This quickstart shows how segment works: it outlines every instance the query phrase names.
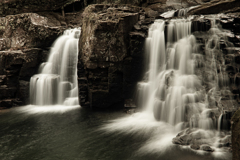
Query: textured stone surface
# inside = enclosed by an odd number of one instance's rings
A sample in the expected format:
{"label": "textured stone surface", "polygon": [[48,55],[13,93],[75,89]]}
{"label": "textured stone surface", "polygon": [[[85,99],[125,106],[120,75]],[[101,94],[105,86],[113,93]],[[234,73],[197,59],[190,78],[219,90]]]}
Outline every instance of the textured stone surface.
{"label": "textured stone surface", "polygon": [[203,145],[202,147],[201,145],[201,149],[208,152],[213,152],[214,150],[214,149],[207,145]]}
{"label": "textured stone surface", "polygon": [[[90,106],[95,107],[108,107],[117,104],[123,104],[124,99],[128,98],[133,95],[133,89],[135,86],[137,81],[140,80],[139,75],[134,76],[134,72],[139,73],[137,67],[143,64],[141,63],[142,53],[138,47],[143,44],[144,36],[137,34],[129,34],[133,27],[139,20],[139,8],[137,7],[114,5],[91,5],[86,8],[83,14],[83,21],[82,32],[79,43],[79,78],[82,74],[87,81],[78,88],[82,88],[86,90],[80,90],[80,99],[82,99],[82,105],[90,103]],[[78,80],[82,83],[82,79]],[[135,38],[140,37],[139,40]]]}
{"label": "textured stone surface", "polygon": [[0,33],[1,37],[0,42],[0,88],[1,92],[0,97],[0,107],[9,107],[27,104],[29,95],[29,82],[32,75],[36,74],[39,66],[41,62],[45,61],[48,53],[44,50],[51,46],[53,42],[65,29],[67,25],[62,16],[56,13],[50,13],[42,12],[40,13],[26,13],[13,15],[9,15],[5,17],[0,17]]}
{"label": "textured stone surface", "polygon": [[62,7],[72,3],[80,0],[33,0],[3,0],[0,4],[0,16],[12,15],[22,13],[26,13],[44,11],[51,11],[56,10]]}
{"label": "textured stone surface", "polygon": [[224,13],[238,11],[237,9],[240,7],[240,3],[239,0],[228,0],[224,1],[220,0],[212,0],[212,1],[205,3],[193,9],[188,12],[189,15],[198,14],[213,14]]}
{"label": "textured stone surface", "polygon": [[0,103],[0,107],[9,107],[16,106],[24,104],[26,104],[28,97],[28,90],[29,85],[28,84],[31,76],[37,72],[39,65],[42,61],[43,57],[41,49],[37,49],[32,48],[34,49],[26,49],[22,51],[21,50],[13,51],[0,51]]}
{"label": "textured stone surface", "polygon": [[234,115],[231,120],[232,120],[232,146],[233,160],[239,160],[240,158],[240,109],[237,111],[236,111]]}
{"label": "textured stone surface", "polygon": [[41,48],[50,47],[53,41],[62,33],[65,28],[61,26],[61,21],[59,21],[55,18],[51,17],[48,18],[35,13],[23,13],[25,14],[11,15],[4,17],[0,20],[3,23],[0,23],[2,30],[2,37],[0,41],[0,49],[2,50],[6,50],[11,48],[11,50],[16,50],[24,48]]}

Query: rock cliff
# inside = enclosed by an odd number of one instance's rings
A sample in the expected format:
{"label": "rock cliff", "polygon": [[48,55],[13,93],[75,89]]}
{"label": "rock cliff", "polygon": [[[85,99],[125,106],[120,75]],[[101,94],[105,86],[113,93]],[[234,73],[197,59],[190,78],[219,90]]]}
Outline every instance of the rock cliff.
{"label": "rock cliff", "polygon": [[20,14],[14,15],[9,15],[5,17],[0,17],[0,37],[1,35],[0,44],[0,88],[1,92],[0,99],[0,108],[16,106],[28,104],[29,81],[32,75],[36,74],[39,66],[41,62],[45,61],[47,57],[47,49],[51,46],[53,42],[58,36],[62,34],[66,27],[66,23],[62,20],[61,16],[56,18],[56,14],[51,14],[41,13],[42,15],[35,13],[24,13]]}
{"label": "rock cliff", "polygon": [[[129,72],[127,68],[132,58],[129,52],[131,48],[129,41],[130,37],[129,33],[138,21],[140,8],[131,6],[111,5],[91,5],[84,10],[82,32],[80,39],[79,46],[80,51],[79,54],[79,65],[86,70],[84,75],[86,82],[84,86],[85,90],[80,84],[80,95],[82,104],[89,101],[91,107],[108,107],[118,103],[122,103],[127,96],[127,84],[130,83],[132,84],[137,82],[129,81]],[[78,77],[81,77],[80,73]]]}
{"label": "rock cliff", "polygon": [[59,9],[68,5],[75,2],[79,1],[81,0],[33,0],[35,1],[29,0],[2,0],[4,1],[0,3],[0,16],[13,15],[23,13],[40,12],[49,11],[53,11]]}

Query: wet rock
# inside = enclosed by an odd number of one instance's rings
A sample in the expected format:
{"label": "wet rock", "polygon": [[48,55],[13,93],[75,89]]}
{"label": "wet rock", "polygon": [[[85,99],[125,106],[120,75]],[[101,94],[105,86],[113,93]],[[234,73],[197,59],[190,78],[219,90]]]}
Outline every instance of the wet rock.
{"label": "wet rock", "polygon": [[224,147],[228,147],[232,145],[232,139],[231,135],[228,135],[224,137],[224,138],[219,141],[222,145]]}
{"label": "wet rock", "polygon": [[[109,8],[111,6],[97,5],[93,5],[86,8],[83,14],[84,20],[83,18],[84,23],[82,29],[83,31],[81,35],[80,42],[80,52],[82,57],[85,61],[91,57],[95,57],[99,61],[108,61],[113,62],[122,61],[127,54],[127,46],[126,41],[128,33],[137,22],[138,20],[138,13],[120,12],[120,9],[116,8],[107,9],[107,12],[102,15],[101,14],[97,15],[97,13],[103,12],[104,7]],[[93,11],[97,8],[102,8],[102,11],[99,12]],[[100,55],[97,53],[101,53]],[[85,43],[86,45],[82,44]]]}
{"label": "wet rock", "polygon": [[180,132],[179,132],[176,137],[179,137],[185,134],[185,130]]}
{"label": "wet rock", "polygon": [[147,37],[146,36],[146,34],[142,32],[130,32],[129,35],[132,36],[139,36],[143,38]]}
{"label": "wet rock", "polygon": [[134,99],[126,99],[124,103],[124,107],[129,109],[132,108],[136,108],[136,106],[133,100]]}
{"label": "wet rock", "polygon": [[127,114],[131,114],[136,113],[136,110],[134,109],[130,109],[125,111]]}
{"label": "wet rock", "polygon": [[141,29],[141,26],[139,24],[135,24],[137,25],[134,25],[134,29],[139,30]]}
{"label": "wet rock", "polygon": [[149,10],[145,12],[146,16],[152,18],[150,17],[155,17],[159,16],[159,13],[156,11],[154,11],[150,9]]}
{"label": "wet rock", "polygon": [[191,9],[188,13],[189,15],[202,14],[216,14],[221,13],[228,12],[228,10],[238,7],[240,7],[240,4],[238,0],[231,0],[227,1],[211,1],[203,4],[195,8]]}
{"label": "wet rock", "polygon": [[213,150],[210,146],[206,145],[202,145],[204,146],[201,146],[201,150],[209,152],[214,152],[214,148]]}
{"label": "wet rock", "polygon": [[[83,13],[83,21],[82,32],[79,43],[80,52],[79,53],[79,62],[85,71],[86,75],[82,75],[87,78],[88,93],[85,100],[90,102],[90,107],[108,107],[117,103],[124,103],[124,99],[130,98],[130,89],[133,93],[133,87],[132,74],[133,69],[127,67],[135,63],[133,58],[129,52],[130,48],[129,39],[132,37],[137,37],[141,36],[141,40],[145,38],[145,34],[140,32],[129,34],[137,23],[139,19],[139,8],[135,7],[118,5],[92,5],[87,7]],[[137,29],[139,26],[135,26]]]}
{"label": "wet rock", "polygon": [[184,135],[177,137],[173,138],[172,143],[174,144],[185,145],[189,145],[192,141],[192,137],[189,135]]}
{"label": "wet rock", "polygon": [[152,24],[153,23],[155,19],[153,18],[147,18],[141,23],[144,25]]}
{"label": "wet rock", "polygon": [[207,19],[201,18],[203,17],[198,17],[196,16],[192,22],[192,29],[193,33],[195,31],[208,31],[211,27],[211,22]]}
{"label": "wet rock", "polygon": [[36,1],[28,0],[21,1],[17,0],[4,0],[6,1],[2,1],[0,5],[0,16],[12,15],[22,13],[38,12],[43,11],[53,11],[70,4],[80,0],[34,0]]}
{"label": "wet rock", "polygon": [[172,143],[175,144],[177,144],[181,145],[182,144],[182,140],[180,138],[176,137],[172,139]]}
{"label": "wet rock", "polygon": [[229,106],[223,106],[225,110],[225,112],[222,116],[220,121],[221,123],[220,129],[226,131],[230,131],[231,127],[231,118],[233,115],[235,111],[234,106],[231,106],[231,101],[228,102]]}
{"label": "wet rock", "polygon": [[239,133],[240,127],[240,109],[236,111],[231,120],[232,127],[231,132],[232,130],[232,146],[233,160],[237,160],[240,159],[240,132]]}
{"label": "wet rock", "polygon": [[5,21],[2,39],[0,41],[0,47],[2,50],[13,49],[15,50],[27,48],[36,48],[40,47],[41,48],[50,47],[54,40],[62,33],[65,28],[61,26],[59,21],[56,19],[45,17],[35,13],[23,13],[25,14],[12,15],[4,17],[4,21]]}
{"label": "wet rock", "polygon": [[[42,50],[40,49],[26,49],[22,51],[21,50],[13,51],[1,51],[0,54],[0,89],[1,95],[0,93],[1,104],[5,106],[1,106],[3,107],[11,107],[14,105],[21,105],[26,104],[28,98],[29,86],[30,77],[37,72],[39,65],[42,61],[41,62]],[[11,101],[8,100],[10,99]]]}
{"label": "wet rock", "polygon": [[14,100],[12,99],[7,99],[3,100],[0,100],[0,109],[9,108],[13,106],[14,104]]}
{"label": "wet rock", "polygon": [[29,104],[30,100],[29,102],[29,88],[30,90],[29,85],[30,85],[29,81],[20,80],[19,82],[19,86],[16,97],[17,97],[20,102],[20,104]]}
{"label": "wet rock", "polygon": [[189,147],[192,149],[197,150],[201,149],[199,148],[201,147],[197,144],[193,144]]}
{"label": "wet rock", "polygon": [[129,4],[139,6],[143,3],[142,0],[133,0],[135,1],[131,0],[120,0],[116,1],[108,0],[96,0],[95,3],[98,4],[108,4],[112,3],[119,4]]}

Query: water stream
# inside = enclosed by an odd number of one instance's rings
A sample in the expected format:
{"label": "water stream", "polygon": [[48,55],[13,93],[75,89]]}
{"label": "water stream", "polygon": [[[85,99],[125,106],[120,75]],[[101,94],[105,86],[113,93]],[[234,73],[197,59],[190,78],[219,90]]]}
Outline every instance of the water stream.
{"label": "water stream", "polygon": [[[110,112],[97,112],[85,110],[79,107],[77,77],[78,40],[81,30],[77,29],[66,30],[55,42],[52,48],[47,62],[42,64],[39,69],[39,74],[32,76],[30,84],[30,100],[32,105],[19,108],[14,108],[0,113],[0,124],[2,128],[0,134],[0,159],[5,160],[46,159],[54,160],[77,159],[86,160],[90,159],[111,160],[143,160],[147,159],[180,160],[198,160],[202,159],[211,160],[230,160],[232,155],[226,148],[220,146],[220,141],[230,136],[228,132],[221,133],[223,117],[225,108],[221,107],[221,98],[229,94],[229,82],[225,70],[225,64],[219,42],[225,41],[225,45],[230,45],[213,17],[210,31],[204,34],[206,42],[199,39],[204,33],[191,33],[192,26],[191,19],[156,20],[151,26],[146,41],[146,56],[149,60],[145,77],[138,85],[138,107],[141,111],[131,115],[127,115],[118,111]],[[194,141],[186,141],[184,145],[175,145],[177,133],[181,137],[191,137]],[[214,152],[207,152],[203,150],[205,144],[212,148]],[[197,150],[191,148],[192,143],[201,147]]]}
{"label": "water stream", "polygon": [[[149,29],[148,36],[146,39],[146,53],[149,60],[147,71],[144,80],[138,84],[138,96],[139,102],[137,106],[143,110],[127,118],[118,119],[111,122],[102,128],[108,132],[120,132],[124,134],[151,135],[146,144],[141,147],[140,151],[142,154],[149,153],[153,153],[164,154],[165,151],[174,148],[174,144],[180,144],[182,148],[202,155],[211,154],[214,159],[231,159],[231,154],[223,147],[219,147],[226,134],[226,138],[230,133],[221,133],[223,108],[216,102],[221,102],[221,98],[230,93],[228,86],[229,82],[227,74],[225,71],[225,65],[222,51],[220,47],[220,41],[225,40],[226,45],[230,45],[227,40],[223,31],[221,31],[214,18],[210,19],[212,28],[206,34],[203,42],[191,32],[192,24],[190,19],[156,20]],[[206,146],[212,149],[210,153],[205,151]],[[198,149],[192,149],[196,144]],[[203,34],[197,32],[196,35]]]}
{"label": "water stream", "polygon": [[48,105],[66,105],[70,106],[75,105],[79,105],[78,94],[77,70],[78,48],[78,42],[81,30],[79,29],[70,29],[65,31],[63,35],[58,38],[54,43],[50,51],[49,57],[47,62],[41,64],[39,69],[39,73],[31,77],[30,84],[30,103],[33,105],[43,106]]}

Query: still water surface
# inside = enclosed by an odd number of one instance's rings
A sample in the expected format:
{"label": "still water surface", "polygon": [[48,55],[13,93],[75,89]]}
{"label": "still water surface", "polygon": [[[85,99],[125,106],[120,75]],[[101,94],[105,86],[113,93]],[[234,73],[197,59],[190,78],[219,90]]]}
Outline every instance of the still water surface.
{"label": "still water surface", "polygon": [[88,110],[78,107],[74,107],[67,111],[65,110],[52,110],[46,111],[45,109],[41,110],[31,109],[32,105],[26,107],[16,108],[0,111],[0,159],[3,160],[212,160],[216,159],[209,155],[201,156],[189,150],[182,149],[177,146],[171,147],[171,149],[164,151],[164,154],[159,154],[155,152],[141,153],[138,151],[146,142],[149,137],[140,135],[130,134],[126,135],[115,132],[109,132],[100,130],[101,127],[107,124],[109,120],[130,116],[132,116],[120,111],[106,111],[104,112]]}

